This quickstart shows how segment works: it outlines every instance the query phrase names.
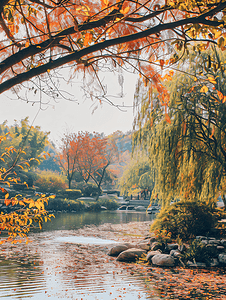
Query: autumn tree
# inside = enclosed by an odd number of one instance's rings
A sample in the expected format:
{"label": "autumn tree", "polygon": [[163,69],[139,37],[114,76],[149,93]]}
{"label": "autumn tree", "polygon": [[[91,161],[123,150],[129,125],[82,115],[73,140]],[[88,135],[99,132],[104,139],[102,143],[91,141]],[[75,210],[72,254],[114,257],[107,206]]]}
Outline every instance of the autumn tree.
{"label": "autumn tree", "polygon": [[[182,55],[187,52],[188,44],[198,41],[197,49],[201,51],[212,43],[218,45],[221,49],[225,50],[225,16],[226,2],[215,0],[192,1],[170,0],[163,1],[140,0],[136,1],[124,0],[99,0],[95,1],[85,0],[78,1],[74,0],[63,1],[41,0],[3,0],[0,4],[0,25],[2,38],[0,45],[0,55],[1,59],[0,72],[0,94],[11,89],[20,97],[19,88],[27,88],[36,93],[38,91],[43,92],[55,98],[63,93],[58,88],[58,80],[60,76],[57,70],[67,67],[71,68],[71,80],[81,71],[85,72],[84,81],[86,85],[86,91],[93,99],[106,100],[107,91],[105,86],[98,74],[100,70],[118,70],[122,68],[139,73],[145,81],[150,82],[157,87],[159,99],[163,103],[167,103],[169,98],[167,91],[162,84],[159,70],[170,67],[180,59],[176,49],[182,50]],[[95,80],[97,86],[89,84]],[[36,101],[41,101],[38,97]]]}
{"label": "autumn tree", "polygon": [[[44,159],[45,153],[44,149],[47,142],[48,135],[49,133],[41,131],[39,126],[34,127],[29,125],[29,121],[28,117],[11,126],[7,126],[7,121],[3,122],[0,126],[0,135],[9,134],[8,138],[2,141],[0,145],[0,153],[5,153],[5,149],[12,149],[10,156],[5,155],[4,160],[0,160],[0,166],[6,169],[10,169],[16,161],[16,165],[12,168],[14,168],[14,172],[17,172],[16,178],[21,178],[21,182],[26,181],[30,185],[29,181],[33,181],[32,180],[25,171],[29,170],[33,167],[37,167],[42,160]],[[28,162],[20,166],[20,161]],[[9,175],[13,177],[13,174]]]}
{"label": "autumn tree", "polygon": [[[224,54],[214,48],[213,51],[205,51],[201,55],[196,52],[191,52],[189,57],[184,60],[184,70],[186,74],[174,76],[169,87],[171,98],[169,109],[169,118],[168,123],[160,109],[154,109],[155,119],[154,125],[150,126],[151,118],[146,120],[143,133],[137,134],[137,138],[141,135],[146,135],[149,127],[149,137],[146,144],[148,148],[150,157],[150,161],[156,169],[156,178],[155,193],[159,193],[164,205],[175,199],[191,199],[202,200],[208,202],[214,200],[219,196],[219,191],[224,198],[226,191],[226,108],[225,86],[226,80],[225,67],[226,69]],[[144,103],[149,101],[147,96]],[[187,75],[193,73],[195,77]],[[149,113],[146,106],[146,114]]]}
{"label": "autumn tree", "polygon": [[[12,160],[12,164],[7,169],[4,167],[0,167],[0,182],[1,180],[0,192],[2,199],[0,201],[6,205],[7,209],[7,213],[4,209],[4,205],[0,209],[0,234],[8,234],[8,237],[3,237],[0,242],[1,244],[7,241],[11,241],[12,243],[21,242],[23,238],[26,238],[28,233],[31,228],[37,227],[42,228],[42,223],[50,220],[53,215],[50,215],[45,209],[45,205],[51,197],[47,197],[44,195],[36,195],[32,198],[29,196],[24,197],[24,196],[20,194],[12,196],[8,188],[13,183],[17,182],[17,179],[15,177],[15,169],[18,164],[18,158],[23,150],[21,149],[16,149],[12,147],[6,147],[4,152],[0,152],[0,160],[4,162],[5,158],[9,158],[16,153],[16,159]],[[9,134],[0,136],[0,143],[1,143],[9,138]],[[20,160],[20,166],[27,165],[32,159],[28,160]],[[22,238],[16,241],[15,239],[16,237]],[[14,176],[10,176],[13,174],[14,172]]]}
{"label": "autumn tree", "polygon": [[108,167],[115,158],[117,154],[116,148],[114,144],[106,138],[99,134],[94,132],[93,134],[86,132],[79,132],[76,134],[65,134],[62,140],[61,152],[59,155],[59,162],[61,166],[68,178],[69,188],[71,187],[71,182],[75,173],[78,172],[86,183],[91,180],[95,183],[98,189],[98,193],[101,194],[101,185],[105,175]]}

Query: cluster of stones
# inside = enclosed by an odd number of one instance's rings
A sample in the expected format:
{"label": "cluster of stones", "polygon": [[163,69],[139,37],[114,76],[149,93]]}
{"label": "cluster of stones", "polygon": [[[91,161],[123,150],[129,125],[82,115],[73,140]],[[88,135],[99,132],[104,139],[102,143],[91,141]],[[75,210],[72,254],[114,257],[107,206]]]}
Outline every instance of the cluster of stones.
{"label": "cluster of stones", "polygon": [[[176,243],[170,243],[166,244],[158,242],[155,237],[148,237],[136,244],[132,244],[128,243],[119,244],[110,249],[108,255],[117,257],[117,261],[128,262],[133,262],[143,257],[145,260],[153,265],[163,267],[172,267],[178,264],[183,264],[183,255],[189,247],[188,245],[180,245]],[[209,238],[202,236],[197,236],[196,239],[200,239],[205,245],[212,257],[210,266],[226,266],[226,239],[219,240],[214,238]],[[189,267],[206,267],[206,264],[203,262],[195,262],[187,261],[186,264]]]}

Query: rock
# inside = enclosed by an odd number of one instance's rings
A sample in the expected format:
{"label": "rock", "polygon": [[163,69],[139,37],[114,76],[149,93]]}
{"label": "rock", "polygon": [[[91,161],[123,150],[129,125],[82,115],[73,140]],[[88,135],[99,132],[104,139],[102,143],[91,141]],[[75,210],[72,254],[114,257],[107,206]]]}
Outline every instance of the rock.
{"label": "rock", "polygon": [[101,206],[101,210],[106,210],[108,209],[104,206]]}
{"label": "rock", "polygon": [[146,208],[143,206],[138,206],[134,208],[136,209],[134,210],[139,211],[146,211]]}
{"label": "rock", "polygon": [[136,248],[138,248],[142,249],[146,251],[149,251],[150,249],[150,245],[144,242],[145,243],[138,243],[136,246]]}
{"label": "rock", "polygon": [[224,239],[223,240],[222,238],[221,243],[225,248],[226,246],[226,240]]}
{"label": "rock", "polygon": [[180,246],[176,243],[172,243],[174,244],[167,244],[167,248],[169,251],[178,249],[178,246]]}
{"label": "rock", "polygon": [[213,244],[207,244],[205,248],[206,248],[207,252],[209,255],[209,256],[213,257],[217,257],[218,256],[217,245]]}
{"label": "rock", "polygon": [[119,261],[127,262],[131,262],[135,261],[143,255],[147,254],[146,253],[146,251],[141,249],[133,248],[126,250],[120,253],[116,260]]}
{"label": "rock", "polygon": [[163,243],[157,242],[153,242],[151,245],[151,249],[149,250],[153,251],[160,250],[164,250],[165,247]]}
{"label": "rock", "polygon": [[176,258],[182,257],[182,255],[180,251],[176,249],[172,249],[170,252],[170,255]]}
{"label": "rock", "polygon": [[150,262],[152,262],[152,260],[151,260],[153,256],[158,255],[156,254],[160,254],[162,253],[158,250],[154,251],[152,251],[148,252],[147,257],[146,255],[146,260]]}
{"label": "rock", "polygon": [[151,243],[150,239],[146,239],[141,241],[135,246],[138,248],[140,248],[144,250],[149,251],[151,247]]}
{"label": "rock", "polygon": [[208,244],[220,245],[221,243],[219,240],[211,238],[211,239],[208,240]]}
{"label": "rock", "polygon": [[218,255],[218,259],[221,264],[226,264],[226,253],[222,253]]}
{"label": "rock", "polygon": [[205,244],[206,246],[208,244],[208,240],[207,239],[205,240],[204,238],[202,241],[201,239],[201,243]]}
{"label": "rock", "polygon": [[171,256],[167,254],[158,254],[152,257],[152,263],[155,265],[164,267],[165,266],[170,267],[175,265],[175,259]]}
{"label": "rock", "polygon": [[203,240],[205,240],[208,239],[204,236],[196,236],[197,241],[198,239]]}
{"label": "rock", "polygon": [[221,253],[225,251],[225,247],[220,245],[218,247],[217,245],[217,250],[220,254]]}
{"label": "rock", "polygon": [[219,263],[218,259],[214,258],[213,258],[210,264],[210,267],[216,267],[220,264]]}
{"label": "rock", "polygon": [[129,243],[125,243],[117,245],[110,249],[110,250],[108,254],[110,256],[117,256],[122,252],[129,249],[134,247],[135,246]]}

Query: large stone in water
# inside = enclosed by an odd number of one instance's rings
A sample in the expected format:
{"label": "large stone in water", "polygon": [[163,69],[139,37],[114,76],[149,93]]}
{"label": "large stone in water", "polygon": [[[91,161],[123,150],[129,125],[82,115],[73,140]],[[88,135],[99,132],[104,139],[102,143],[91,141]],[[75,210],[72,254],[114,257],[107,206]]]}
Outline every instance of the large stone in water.
{"label": "large stone in water", "polygon": [[126,250],[134,247],[135,246],[129,243],[125,243],[117,245],[110,249],[109,253],[107,254],[110,256],[117,256],[122,252]]}
{"label": "large stone in water", "polygon": [[171,255],[165,254],[158,254],[152,257],[152,263],[155,265],[164,267],[165,266],[170,267],[175,265],[175,260]]}
{"label": "large stone in water", "polygon": [[146,260],[150,262],[152,262],[152,257],[158,254],[161,254],[161,252],[157,250],[156,251],[152,251],[148,252],[147,257],[146,255]]}
{"label": "large stone in water", "polygon": [[135,261],[141,257],[141,256],[146,254],[146,251],[141,249],[136,248],[133,248],[126,250],[120,253],[116,260],[119,261],[127,262],[131,262]]}
{"label": "large stone in water", "polygon": [[144,250],[149,251],[151,247],[151,243],[153,243],[149,240],[151,239],[147,239],[140,241],[137,245],[136,243],[136,248],[140,248]]}

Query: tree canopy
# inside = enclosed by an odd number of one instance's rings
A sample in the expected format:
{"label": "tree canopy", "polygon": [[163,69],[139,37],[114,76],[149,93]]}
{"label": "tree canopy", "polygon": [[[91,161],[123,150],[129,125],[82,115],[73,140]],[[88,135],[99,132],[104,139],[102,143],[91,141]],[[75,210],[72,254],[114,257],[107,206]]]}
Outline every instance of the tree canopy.
{"label": "tree canopy", "polygon": [[[8,126],[6,121],[0,124],[0,135],[4,136],[5,134],[8,135],[8,138],[1,141],[0,146],[0,153],[4,154],[4,157],[0,160],[0,166],[6,170],[14,169],[12,170],[17,173],[17,179],[21,178],[21,182],[26,181],[27,184],[29,184],[29,180],[23,170],[27,170],[33,167],[38,166],[41,160],[42,162],[45,157],[46,159],[47,154],[44,150],[45,146],[47,142],[48,134],[47,132],[43,132],[39,126],[34,127],[29,125],[29,121],[28,117],[19,122],[15,122],[15,124],[11,126]],[[7,148],[12,153],[9,155],[5,155]],[[10,176],[13,176],[13,172],[11,172]]]}
{"label": "tree canopy", "polygon": [[[10,158],[11,155],[17,154],[16,158],[12,159],[12,163],[7,169],[0,166],[0,194],[3,199],[0,199],[1,204],[0,209],[0,235],[6,233],[8,234],[8,237],[4,239],[1,239],[0,244],[4,243],[6,241],[12,241],[12,243],[20,242],[23,240],[14,240],[18,236],[21,238],[27,237],[27,233],[31,230],[30,229],[38,226],[41,230],[43,222],[50,220],[53,215],[49,214],[45,209],[45,203],[47,203],[50,198],[54,198],[55,196],[46,197],[45,195],[35,195],[32,199],[30,196],[26,196],[26,197],[21,194],[16,194],[12,195],[10,190],[11,184],[17,182],[15,170],[16,166],[18,166],[18,154],[24,150],[20,149],[18,150],[11,146],[5,148],[3,152],[0,152],[0,160],[4,162],[6,158]],[[0,136],[0,144],[5,141],[9,138],[9,134]],[[28,163],[27,159],[26,161],[20,161],[20,167]]]}
{"label": "tree canopy", "polygon": [[140,152],[142,153],[138,153],[134,154],[130,162],[124,167],[124,171],[122,177],[120,177],[119,182],[121,193],[127,196],[134,195],[140,192],[141,190],[146,189],[151,192],[153,192],[152,191],[154,187],[154,176],[153,171],[151,167],[149,159],[147,154]]}
{"label": "tree canopy", "polygon": [[86,183],[91,180],[95,183],[100,193],[101,188],[101,184],[107,171],[107,169],[117,156],[117,149],[114,143],[101,135],[102,134],[95,133],[91,134],[87,132],[79,132],[77,133],[65,134],[62,140],[61,150],[58,157],[58,161],[62,169],[65,173],[67,177],[69,185],[69,188],[71,188],[71,182],[76,172],[80,174],[82,178]]}
{"label": "tree canopy", "polygon": [[[175,199],[192,199],[209,201],[217,198],[221,191],[223,196],[226,191],[225,178],[226,172],[226,133],[225,104],[226,100],[225,93],[225,65],[223,53],[217,51],[214,48],[213,51],[207,51],[200,54],[196,52],[191,52],[189,57],[184,60],[184,70],[194,74],[196,76],[190,76],[186,74],[175,75],[171,81],[169,81],[170,100],[169,113],[170,119],[167,123],[160,109],[153,109],[153,114],[151,118],[146,120],[144,128],[137,134],[137,138],[144,135],[150,135],[146,139],[146,145],[149,150],[150,159],[156,171],[155,186],[155,193],[158,193],[164,205]],[[145,114],[151,114],[145,105],[148,101],[148,96],[143,101]],[[150,125],[155,115],[155,122],[151,129],[147,130]]]}
{"label": "tree canopy", "polygon": [[217,44],[221,49],[225,49],[225,18],[226,2],[217,0],[190,1],[170,0],[163,1],[159,0],[99,0],[95,1],[85,0],[68,0],[64,1],[42,0],[3,0],[0,4],[0,26],[1,30],[0,57],[0,94],[10,89],[17,93],[20,86],[26,87],[25,82],[30,82],[28,87],[36,93],[38,89],[54,97],[59,94],[57,81],[60,77],[55,69],[67,66],[71,67],[71,79],[80,71],[85,72],[84,81],[89,83],[95,79],[98,86],[95,90],[88,83],[86,87],[92,98],[102,99],[106,97],[106,90],[105,86],[98,76],[99,70],[117,70],[121,68],[135,71],[156,86],[162,102],[168,103],[168,94],[161,82],[161,77],[158,70],[171,66],[180,59],[176,50],[182,50],[182,54],[186,53],[188,45],[194,41],[199,41],[197,48],[201,51],[211,44]]}

